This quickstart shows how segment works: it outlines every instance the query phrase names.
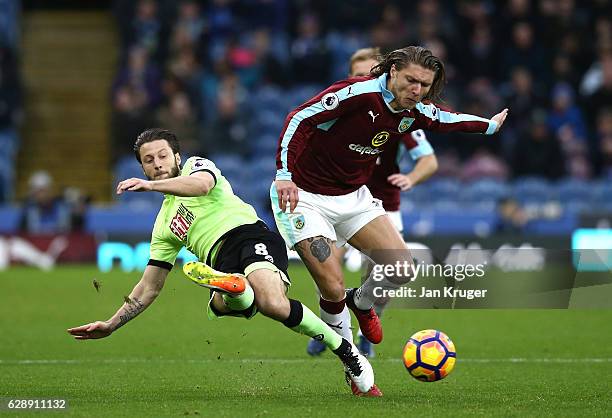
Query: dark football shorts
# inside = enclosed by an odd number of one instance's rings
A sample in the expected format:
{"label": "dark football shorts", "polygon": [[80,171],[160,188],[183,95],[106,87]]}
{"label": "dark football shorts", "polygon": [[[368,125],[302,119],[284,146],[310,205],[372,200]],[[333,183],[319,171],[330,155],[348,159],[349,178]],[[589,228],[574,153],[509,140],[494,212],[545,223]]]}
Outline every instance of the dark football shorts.
{"label": "dark football shorts", "polygon": [[220,272],[232,273],[249,274],[255,264],[262,267],[271,264],[284,274],[283,280],[289,285],[290,283],[287,272],[288,264],[287,249],[284,241],[280,235],[270,230],[264,222],[259,221],[253,224],[242,225],[227,232],[221,239],[221,246],[212,267]]}

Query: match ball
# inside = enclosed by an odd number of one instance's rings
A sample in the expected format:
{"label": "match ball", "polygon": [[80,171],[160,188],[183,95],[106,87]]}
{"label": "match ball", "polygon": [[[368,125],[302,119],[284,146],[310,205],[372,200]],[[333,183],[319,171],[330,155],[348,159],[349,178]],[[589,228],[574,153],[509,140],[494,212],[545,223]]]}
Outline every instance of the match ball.
{"label": "match ball", "polygon": [[453,370],[456,360],[456,352],[454,344],[448,336],[441,331],[428,329],[420,331],[411,336],[404,347],[402,360],[405,366],[411,376],[420,381],[429,382],[437,381],[445,378]]}

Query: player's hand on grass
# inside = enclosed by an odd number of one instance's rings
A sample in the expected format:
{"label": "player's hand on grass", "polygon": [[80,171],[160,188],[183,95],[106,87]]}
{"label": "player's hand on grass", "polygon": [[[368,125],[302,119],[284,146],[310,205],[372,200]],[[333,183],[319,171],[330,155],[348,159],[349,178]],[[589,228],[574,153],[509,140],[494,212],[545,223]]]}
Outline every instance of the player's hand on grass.
{"label": "player's hand on grass", "polygon": [[280,209],[285,213],[288,204],[289,204],[290,212],[294,211],[298,203],[299,199],[298,193],[298,189],[295,183],[289,180],[276,180],[275,183],[277,191],[279,204]]}
{"label": "player's hand on grass", "polygon": [[505,108],[499,113],[492,117],[491,119],[497,123],[497,127],[495,132],[498,132],[503,124],[507,116],[508,112],[508,108]]}
{"label": "player's hand on grass", "polygon": [[106,322],[98,321],[91,323],[77,327],[68,329],[68,333],[74,336],[76,340],[94,339],[98,339],[106,337],[110,335],[113,331],[111,325]]}
{"label": "player's hand on grass", "polygon": [[131,178],[121,181],[117,186],[116,193],[121,194],[126,191],[134,191],[139,192],[148,191],[152,191],[153,189],[151,182],[143,179],[135,178]]}
{"label": "player's hand on grass", "polygon": [[411,189],[414,185],[414,184],[408,175],[398,173],[390,175],[386,180],[391,184],[401,189],[401,191],[406,191]]}

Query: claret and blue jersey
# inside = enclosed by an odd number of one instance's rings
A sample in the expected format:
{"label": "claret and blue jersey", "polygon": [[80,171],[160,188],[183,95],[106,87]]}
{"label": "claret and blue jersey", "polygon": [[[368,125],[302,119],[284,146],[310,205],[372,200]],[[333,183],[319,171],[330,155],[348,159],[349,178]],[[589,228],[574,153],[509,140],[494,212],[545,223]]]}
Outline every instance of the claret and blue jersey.
{"label": "claret and blue jersey", "polygon": [[368,182],[379,156],[389,149],[397,150],[397,143],[417,129],[444,132],[454,131],[491,134],[495,132],[497,125],[494,121],[482,117],[443,110],[433,104],[418,103],[414,109],[396,111],[390,106],[395,97],[387,88],[387,73],[377,77],[356,77],[337,82],[290,113],[287,118],[280,136],[276,159],[277,167],[276,180],[293,180],[301,189],[314,193],[328,195],[343,195],[354,191]]}

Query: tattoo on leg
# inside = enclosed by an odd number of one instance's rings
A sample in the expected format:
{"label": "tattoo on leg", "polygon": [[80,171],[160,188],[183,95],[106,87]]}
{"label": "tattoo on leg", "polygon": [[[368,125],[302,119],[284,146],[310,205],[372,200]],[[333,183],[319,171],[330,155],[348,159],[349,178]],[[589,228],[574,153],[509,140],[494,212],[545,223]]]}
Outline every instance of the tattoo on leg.
{"label": "tattoo on leg", "polygon": [[305,248],[301,247],[303,246],[306,247],[306,242],[311,243],[315,239],[313,238],[309,238],[305,239],[296,244],[294,249],[302,259],[305,253]]}
{"label": "tattoo on leg", "polygon": [[331,248],[329,244],[332,241],[327,238],[321,237],[312,241],[310,248],[311,253],[317,258],[319,262],[323,263],[331,254]]}

